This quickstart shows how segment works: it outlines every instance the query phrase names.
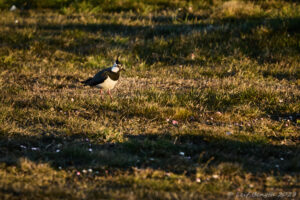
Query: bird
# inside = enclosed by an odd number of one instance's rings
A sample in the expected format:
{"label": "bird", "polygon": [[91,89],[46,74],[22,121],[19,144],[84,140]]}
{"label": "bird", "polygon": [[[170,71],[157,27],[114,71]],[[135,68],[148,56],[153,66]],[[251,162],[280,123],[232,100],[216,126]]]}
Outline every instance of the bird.
{"label": "bird", "polygon": [[112,100],[112,96],[110,90],[114,88],[118,81],[120,76],[120,72],[123,71],[125,71],[125,69],[121,63],[119,61],[117,57],[112,67],[106,68],[100,71],[94,75],[95,76],[80,82],[82,83],[86,86],[88,86],[100,88],[100,94],[102,99],[102,90],[106,90]]}

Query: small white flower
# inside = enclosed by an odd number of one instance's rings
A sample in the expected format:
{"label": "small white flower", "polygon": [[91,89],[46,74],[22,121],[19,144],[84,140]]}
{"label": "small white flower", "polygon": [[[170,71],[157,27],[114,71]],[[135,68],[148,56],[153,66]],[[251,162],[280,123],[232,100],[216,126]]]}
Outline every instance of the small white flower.
{"label": "small white flower", "polygon": [[200,183],[201,181],[200,177],[199,179],[198,177],[196,180],[197,183]]}
{"label": "small white flower", "polygon": [[277,164],[274,166],[277,168],[279,168],[279,165]]}
{"label": "small white flower", "polygon": [[227,130],[226,135],[231,135],[232,134],[229,130],[228,132]]}
{"label": "small white flower", "polygon": [[91,173],[94,171],[92,169],[88,169],[88,172]]}
{"label": "small white flower", "polygon": [[26,149],[27,149],[27,147],[23,145],[20,145],[21,148]]}
{"label": "small white flower", "polygon": [[186,154],[184,152],[180,152],[179,155],[184,156]]}
{"label": "small white flower", "polygon": [[83,173],[87,173],[87,170],[85,169],[82,170]]}
{"label": "small white flower", "polygon": [[211,176],[215,179],[218,179],[219,177],[219,175],[215,174]]}
{"label": "small white flower", "polygon": [[17,8],[15,5],[12,5],[10,9],[10,11],[14,11],[18,9]]}
{"label": "small white flower", "polygon": [[71,98],[71,102],[74,102],[74,98]]}
{"label": "small white flower", "polygon": [[40,149],[37,147],[32,147],[31,150],[36,151]]}
{"label": "small white flower", "polygon": [[154,161],[156,159],[153,158],[149,158],[149,160]]}
{"label": "small white flower", "polygon": [[63,168],[60,166],[57,168],[60,170]]}
{"label": "small white flower", "polygon": [[60,151],[60,149],[58,149],[57,148],[56,153],[59,153]]}
{"label": "small white flower", "polygon": [[94,150],[91,148],[89,148],[88,151],[91,152]]}
{"label": "small white flower", "polygon": [[279,159],[283,161],[285,159],[282,157]]}

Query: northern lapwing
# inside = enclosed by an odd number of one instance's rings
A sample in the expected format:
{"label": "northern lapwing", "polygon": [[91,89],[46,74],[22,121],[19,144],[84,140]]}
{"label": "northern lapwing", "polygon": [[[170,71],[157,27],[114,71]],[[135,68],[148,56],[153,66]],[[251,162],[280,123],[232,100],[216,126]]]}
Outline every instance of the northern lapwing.
{"label": "northern lapwing", "polygon": [[81,82],[82,83],[85,85],[92,86],[96,86],[94,87],[100,88],[100,93],[102,96],[102,90],[107,90],[107,92],[110,96],[112,98],[110,91],[110,90],[114,88],[119,79],[121,70],[125,70],[122,65],[117,58],[116,60],[112,67],[107,68],[100,71],[93,77]]}

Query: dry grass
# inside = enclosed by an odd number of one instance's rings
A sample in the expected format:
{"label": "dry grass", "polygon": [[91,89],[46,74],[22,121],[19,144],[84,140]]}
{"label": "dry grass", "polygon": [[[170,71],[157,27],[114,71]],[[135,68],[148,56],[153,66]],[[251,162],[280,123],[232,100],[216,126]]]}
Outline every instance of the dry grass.
{"label": "dry grass", "polygon": [[232,18],[241,17],[260,17],[264,13],[260,6],[261,5],[257,5],[252,2],[241,1],[237,0],[233,0],[225,2],[219,6],[215,12],[215,16],[220,18],[229,17],[229,18],[234,17]]}
{"label": "dry grass", "polygon": [[[299,86],[299,3],[264,1],[260,2],[246,1],[189,1],[146,1],[140,2],[128,0],[120,2],[114,0],[110,6],[95,6],[92,1],[65,3],[63,8],[54,3],[49,6],[54,10],[33,9],[11,12],[3,10],[0,19],[0,192],[1,199],[145,199],[239,199],[238,194],[258,192],[262,193],[299,192],[299,136],[300,91]],[[102,100],[97,89],[81,86],[80,81],[92,75],[105,66],[111,65],[117,54],[127,68],[113,92],[113,101],[107,96]],[[33,0],[32,7],[45,8],[49,4],[36,4]],[[6,1],[0,7],[9,7]]]}

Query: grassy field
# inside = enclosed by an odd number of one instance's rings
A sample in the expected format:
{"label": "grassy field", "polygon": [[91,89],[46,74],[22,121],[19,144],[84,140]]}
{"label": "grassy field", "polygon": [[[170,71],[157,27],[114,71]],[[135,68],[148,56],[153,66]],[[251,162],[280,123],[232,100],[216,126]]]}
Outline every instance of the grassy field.
{"label": "grassy field", "polygon": [[[252,194],[267,195],[282,199],[300,198],[300,4],[289,1],[175,1],[159,0],[137,1],[130,0],[118,1],[78,1],[64,0],[44,1],[0,0],[0,126],[0,199],[217,199],[238,199],[253,198]],[[127,68],[113,92],[113,100],[106,96],[101,100],[99,90],[82,86],[80,82],[106,66],[110,66],[118,55]],[[16,11],[8,11],[13,3],[18,7]]]}

